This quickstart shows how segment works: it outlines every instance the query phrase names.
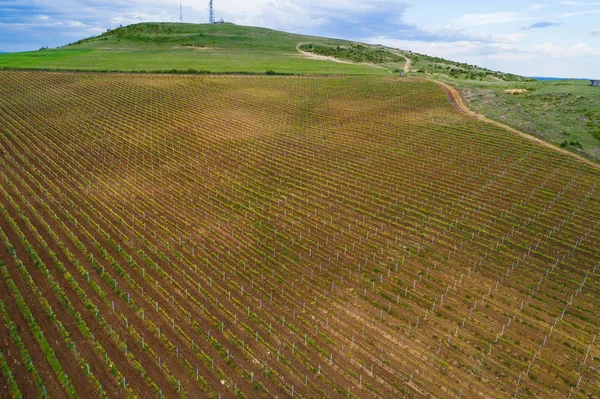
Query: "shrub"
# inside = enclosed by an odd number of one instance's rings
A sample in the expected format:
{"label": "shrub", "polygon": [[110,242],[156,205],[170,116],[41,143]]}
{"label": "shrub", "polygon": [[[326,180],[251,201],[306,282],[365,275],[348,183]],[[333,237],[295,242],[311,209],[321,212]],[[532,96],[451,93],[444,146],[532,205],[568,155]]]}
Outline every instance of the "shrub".
{"label": "shrub", "polygon": [[582,144],[580,140],[568,140],[566,139],[561,142],[560,147],[565,148],[570,146],[579,148],[581,149],[582,148]]}

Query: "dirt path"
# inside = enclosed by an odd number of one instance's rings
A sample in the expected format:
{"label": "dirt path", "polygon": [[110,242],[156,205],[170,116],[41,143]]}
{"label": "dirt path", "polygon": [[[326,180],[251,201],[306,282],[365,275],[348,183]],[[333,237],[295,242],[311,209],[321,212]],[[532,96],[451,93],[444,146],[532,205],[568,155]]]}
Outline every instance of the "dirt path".
{"label": "dirt path", "polygon": [[469,109],[465,101],[459,92],[453,87],[443,82],[431,79],[429,79],[444,89],[454,107],[460,111],[478,119],[484,122],[489,123],[519,135],[538,144],[562,153],[576,158],[599,170],[600,170],[600,165],[581,156],[555,146],[531,135],[524,133],[504,124],[488,118]]}
{"label": "dirt path", "polygon": [[389,51],[392,52],[392,53],[402,57],[405,59],[405,64],[403,68],[404,74],[406,76],[408,76],[409,71],[412,64],[412,60],[403,53],[396,51],[394,51],[390,49]]}
{"label": "dirt path", "polygon": [[[540,139],[515,129],[502,123],[495,121],[473,111],[469,108],[460,93],[453,87],[441,81],[430,79],[424,79],[433,81],[444,89],[453,105],[460,111],[478,119],[484,122],[489,123],[519,135],[527,139],[536,143],[576,158],[595,168],[600,170],[600,165],[581,156],[561,148],[555,146]],[[356,63],[342,60],[329,56],[324,56],[315,54],[301,50],[300,46],[310,43],[298,43],[296,47],[297,51],[304,56],[311,59],[322,60],[327,60],[339,63],[347,64],[364,65],[381,68],[384,68],[373,64],[361,63]],[[412,62],[405,54],[395,53],[405,58],[406,61],[403,69],[406,77],[408,75]]]}
{"label": "dirt path", "polygon": [[387,69],[381,66],[370,63],[358,63],[339,59],[331,56],[327,56],[315,54],[310,52],[303,51],[300,47],[305,44],[311,44],[308,42],[302,42],[297,44],[296,49],[300,54],[306,58],[317,60],[321,60],[330,61],[343,64],[359,65],[363,65],[378,68]]}
{"label": "dirt path", "polygon": [[403,53],[392,49],[389,49],[388,47],[388,51],[392,52],[392,53],[404,58],[405,60],[405,64],[403,68],[404,74],[406,76],[408,76],[409,71],[412,64],[412,60],[406,56],[407,55]]}
{"label": "dirt path", "polygon": [[410,58],[409,58],[404,55],[402,56],[406,59],[405,64],[403,71],[404,69],[405,76],[409,76],[408,75],[411,65],[412,62]]}

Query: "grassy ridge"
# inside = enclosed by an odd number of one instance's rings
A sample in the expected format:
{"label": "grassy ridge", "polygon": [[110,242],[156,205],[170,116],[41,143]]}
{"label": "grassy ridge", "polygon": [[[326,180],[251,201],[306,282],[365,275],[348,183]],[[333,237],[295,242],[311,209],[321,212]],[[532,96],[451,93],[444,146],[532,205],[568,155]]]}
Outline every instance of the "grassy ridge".
{"label": "grassy ridge", "polygon": [[357,63],[392,64],[400,65],[406,61],[404,57],[381,48],[359,44],[354,44],[347,46],[343,46],[326,43],[322,44],[305,43],[300,46],[301,50],[313,53],[319,55],[333,57],[337,59],[349,61]]}
{"label": "grassy ridge", "polygon": [[479,66],[465,63],[456,62],[433,56],[410,52],[404,52],[411,60],[412,65],[411,70],[411,74],[425,77],[432,76],[439,79],[452,79],[472,81],[495,82],[533,82],[537,80],[513,74],[490,70]]}
{"label": "grassy ridge", "polygon": [[0,68],[71,70],[104,71],[196,71],[216,73],[264,73],[270,70],[282,73],[307,74],[388,74],[388,70],[364,65],[341,64],[322,60],[312,60],[300,55],[296,49],[299,42],[319,42],[325,40],[336,45],[348,45],[352,42],[285,33],[268,29],[224,24],[211,25],[206,24],[144,23],[123,27],[109,31],[99,36],[79,41],[70,45],[54,49],[0,55]]}
{"label": "grassy ridge", "polygon": [[466,99],[472,109],[502,123],[595,161],[600,162],[600,88],[590,87],[587,81],[578,80],[519,82],[479,82],[453,79],[450,83],[462,89]]}

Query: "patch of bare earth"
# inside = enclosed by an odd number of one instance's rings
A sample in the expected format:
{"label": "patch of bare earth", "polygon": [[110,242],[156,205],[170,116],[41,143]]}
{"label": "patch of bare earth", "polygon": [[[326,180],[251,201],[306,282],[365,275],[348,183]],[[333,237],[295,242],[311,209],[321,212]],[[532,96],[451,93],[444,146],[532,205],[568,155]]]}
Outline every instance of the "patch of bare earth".
{"label": "patch of bare earth", "polygon": [[508,89],[503,91],[506,93],[515,95],[520,94],[526,93],[529,91],[526,89]]}

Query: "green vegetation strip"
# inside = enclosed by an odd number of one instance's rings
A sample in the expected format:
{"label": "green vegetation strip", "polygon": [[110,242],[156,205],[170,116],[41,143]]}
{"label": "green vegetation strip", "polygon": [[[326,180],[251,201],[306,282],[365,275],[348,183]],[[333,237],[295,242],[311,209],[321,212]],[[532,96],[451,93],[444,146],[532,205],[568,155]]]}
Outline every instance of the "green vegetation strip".
{"label": "green vegetation strip", "polygon": [[[33,374],[40,393],[40,397],[45,397],[45,389],[42,381],[34,366],[28,351],[24,346],[22,342],[15,326],[10,319],[3,302],[0,300],[0,311],[5,323],[9,329],[11,337],[20,350],[21,355],[29,372]],[[23,396],[20,390],[12,372],[0,347],[0,369],[8,381],[9,396],[13,399],[21,399]],[[0,267],[4,267],[4,263],[0,261]]]}

